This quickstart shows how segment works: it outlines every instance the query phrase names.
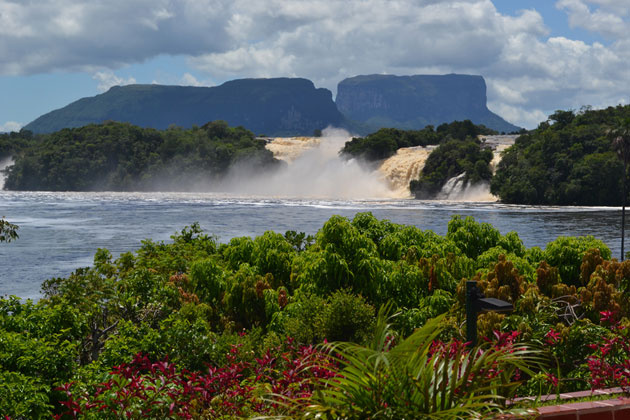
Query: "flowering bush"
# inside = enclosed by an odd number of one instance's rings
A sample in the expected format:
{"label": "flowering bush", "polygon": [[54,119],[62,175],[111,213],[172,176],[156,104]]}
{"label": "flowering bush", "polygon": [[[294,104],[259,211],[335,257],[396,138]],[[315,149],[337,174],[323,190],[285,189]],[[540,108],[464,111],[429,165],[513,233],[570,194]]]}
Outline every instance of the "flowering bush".
{"label": "flowering bush", "polygon": [[598,389],[612,387],[621,387],[625,393],[630,393],[630,341],[627,328],[614,319],[614,314],[609,311],[601,311],[601,322],[604,324],[609,324],[610,329],[614,334],[610,337],[602,337],[602,343],[590,344],[589,347],[596,352],[587,359],[588,366],[591,376],[591,386],[593,390]]}
{"label": "flowering bush", "polygon": [[[59,388],[68,397],[62,403],[66,410],[55,418],[152,418],[175,419],[239,417],[249,417],[253,415],[273,415],[282,413],[287,407],[280,403],[285,399],[300,401],[309,398],[318,382],[314,379],[326,379],[334,377],[334,364],[331,359],[311,346],[296,346],[288,339],[284,349],[269,350],[260,358],[256,358],[254,363],[243,360],[237,345],[231,347],[227,366],[209,367],[206,373],[181,370],[167,360],[152,362],[146,355],[138,354],[131,362],[114,367],[106,381],[96,384],[67,383]],[[276,397],[272,400],[267,397],[272,394]]]}

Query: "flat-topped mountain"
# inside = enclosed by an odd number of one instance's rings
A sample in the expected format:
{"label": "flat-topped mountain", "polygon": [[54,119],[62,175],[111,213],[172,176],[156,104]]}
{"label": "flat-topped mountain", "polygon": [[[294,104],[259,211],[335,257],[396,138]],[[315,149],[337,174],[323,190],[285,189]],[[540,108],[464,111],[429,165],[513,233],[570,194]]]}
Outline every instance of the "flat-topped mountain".
{"label": "flat-topped mountain", "polygon": [[329,125],[340,126],[343,122],[343,117],[336,108],[329,90],[315,87],[310,80],[298,78],[274,78],[270,79],[241,79],[228,82],[216,87],[194,87],[151,85],[130,85],[113,87],[103,94],[78,100],[62,108],[43,115],[24,127],[36,133],[54,132],[63,128],[79,127],[92,123],[99,123],[109,120],[131,123],[138,126],[164,129],[172,124],[188,128],[194,125],[201,125],[214,120],[223,120],[232,126],[243,126],[257,134],[275,135],[289,135],[312,134],[314,130],[324,128]]}
{"label": "flat-topped mountain", "polygon": [[329,126],[346,128],[355,133],[365,135],[383,128],[420,129],[430,124],[436,126],[454,121],[470,120],[498,131],[512,132],[519,129],[487,109],[485,80],[480,76],[456,75],[434,76],[397,76],[372,75],[351,77],[339,83],[336,105],[329,90],[315,87],[312,81],[300,78],[244,79],[230,81],[215,87],[196,87],[149,85],[131,85],[114,87],[102,94],[78,100],[60,109],[47,113],[24,127],[36,133],[46,133],[108,121],[128,122],[137,126],[164,129],[171,125],[189,128],[195,125],[200,126],[210,121],[223,120],[232,126],[242,126],[255,133],[276,136],[310,135]]}
{"label": "flat-topped mountain", "polygon": [[450,75],[425,75],[405,76],[383,75],[363,75],[345,79],[339,83],[336,100],[337,107],[346,117],[363,125],[363,130],[374,131],[383,127],[392,127],[404,129],[420,129],[428,125],[438,125],[455,121],[471,120],[474,124],[482,124],[497,131],[512,132],[520,129],[487,109],[486,84],[482,76],[448,74]]}

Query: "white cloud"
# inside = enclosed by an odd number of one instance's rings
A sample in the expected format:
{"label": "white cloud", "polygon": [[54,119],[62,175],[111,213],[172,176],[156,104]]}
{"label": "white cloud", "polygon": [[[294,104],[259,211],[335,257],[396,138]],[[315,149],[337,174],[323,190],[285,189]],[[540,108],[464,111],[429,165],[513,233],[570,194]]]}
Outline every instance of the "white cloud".
{"label": "white cloud", "polygon": [[22,127],[22,124],[14,121],[8,121],[3,124],[0,124],[0,133],[7,132],[19,132]]}
{"label": "white cloud", "polygon": [[530,127],[536,125],[534,120],[556,109],[614,105],[630,95],[630,73],[624,64],[630,62],[630,36],[626,30],[630,16],[630,0],[558,0],[555,5],[566,13],[571,25],[602,34],[613,41],[608,45],[549,35],[550,31],[540,14],[527,6],[515,16],[500,15],[491,0],[109,0],[37,0],[28,2],[0,1],[0,74],[27,74],[56,71],[89,71],[99,83],[99,90],[135,81],[116,76],[115,70],[126,64],[139,63],[160,55],[186,56],[192,72],[172,76],[171,83],[194,85],[212,85],[206,80],[223,80],[244,77],[300,76],[335,91],[337,83],[345,77],[373,73],[406,74],[466,73],[484,75],[488,85],[488,97],[492,108],[512,122]]}
{"label": "white cloud", "polygon": [[0,0],[0,53],[3,58],[0,62],[0,74],[29,74],[56,70],[87,71],[105,67],[114,69],[123,64],[140,62],[161,54],[185,54],[195,55],[232,48],[232,43],[224,28],[231,15],[231,0],[92,0],[88,2],[79,0],[38,0],[23,2]]}
{"label": "white cloud", "polygon": [[93,74],[93,79],[98,81],[98,90],[102,92],[109,90],[111,87],[132,84],[136,83],[135,78],[131,77],[127,79],[122,78],[117,76],[111,71],[100,71]]}
{"label": "white cloud", "polygon": [[187,72],[180,79],[178,84],[184,86],[194,86],[198,87],[202,86],[206,86],[206,87],[215,85],[213,83],[207,80],[199,80],[193,75]]}
{"label": "white cloud", "polygon": [[[602,35],[610,38],[627,37],[627,33],[628,21],[623,19],[629,14],[630,1],[592,0],[560,0],[556,3],[556,7],[566,11],[568,15],[569,23],[572,27],[579,27]],[[595,5],[595,8],[589,7],[589,3]]]}

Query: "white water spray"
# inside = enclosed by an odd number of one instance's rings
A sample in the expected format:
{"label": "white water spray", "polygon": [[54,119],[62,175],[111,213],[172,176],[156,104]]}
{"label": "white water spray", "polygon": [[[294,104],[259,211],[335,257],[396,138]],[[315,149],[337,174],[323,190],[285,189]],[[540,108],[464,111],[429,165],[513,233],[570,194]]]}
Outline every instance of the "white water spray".
{"label": "white water spray", "polygon": [[490,192],[490,187],[488,182],[482,182],[472,185],[471,185],[465,181],[465,173],[461,174],[451,178],[447,181],[440,192],[436,197],[437,200],[471,202],[494,202],[498,201],[496,196],[492,195]]}
{"label": "white water spray", "polygon": [[377,173],[364,168],[355,160],[344,160],[339,157],[339,152],[351,137],[345,130],[326,128],[321,138],[278,138],[271,141],[267,146],[277,157],[290,163],[278,171],[267,173],[253,173],[242,166],[232,169],[222,185],[222,189],[233,192],[267,196],[277,196],[362,199],[371,198],[391,198],[396,197],[384,179]]}
{"label": "white water spray", "polygon": [[0,160],[0,190],[4,189],[4,185],[6,180],[6,174],[5,170],[10,166],[13,164],[13,159],[11,156],[4,159]]}

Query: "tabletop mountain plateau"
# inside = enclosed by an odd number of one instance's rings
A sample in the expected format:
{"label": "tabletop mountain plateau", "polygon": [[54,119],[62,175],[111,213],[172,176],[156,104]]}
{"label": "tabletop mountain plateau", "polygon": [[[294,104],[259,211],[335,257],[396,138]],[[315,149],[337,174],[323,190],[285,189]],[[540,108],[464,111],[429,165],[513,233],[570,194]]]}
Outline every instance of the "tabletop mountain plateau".
{"label": "tabletop mountain plateau", "polygon": [[242,126],[258,134],[279,135],[289,135],[297,133],[312,133],[329,125],[342,125],[344,118],[336,108],[330,91],[322,88],[316,89],[311,81],[299,78],[276,78],[272,79],[243,79],[231,81],[215,87],[204,87],[144,85],[115,86],[103,94],[78,100],[62,108],[43,115],[24,127],[36,133],[44,133],[111,120],[130,123],[145,128],[166,129],[170,124],[188,128],[194,125],[200,126],[210,121],[223,120],[231,126]]}
{"label": "tabletop mountain plateau", "polygon": [[486,85],[482,76],[449,74],[447,75],[420,75],[410,76],[376,75],[358,76],[346,79],[338,84],[336,103],[338,109],[349,119],[362,125],[362,131],[373,132],[384,127],[391,127],[405,129],[420,129],[428,125],[436,126],[454,121],[470,120],[476,124],[480,124],[500,132],[512,132],[521,130],[487,109]]}
{"label": "tabletop mountain plateau", "polygon": [[297,78],[242,79],[230,81],[215,87],[168,86],[160,85],[136,85],[116,86],[101,94],[80,99],[66,106],[43,115],[26,125],[25,129],[37,133],[46,133],[108,121],[128,122],[141,127],[163,129],[173,125],[189,128],[194,125],[200,126],[210,121],[224,120],[231,126],[242,126],[255,133],[275,136],[310,135],[329,126],[345,128],[352,132],[364,135],[383,127],[411,129],[468,119],[498,131],[510,132],[520,129],[486,109],[486,84],[481,76],[454,75],[434,76],[408,76],[372,75],[349,78],[339,83],[336,105],[329,90],[316,87],[309,79]]}

